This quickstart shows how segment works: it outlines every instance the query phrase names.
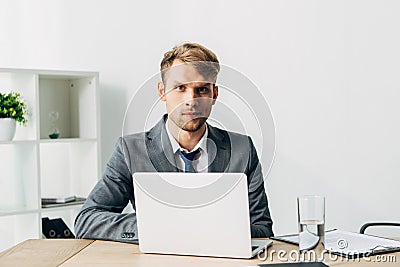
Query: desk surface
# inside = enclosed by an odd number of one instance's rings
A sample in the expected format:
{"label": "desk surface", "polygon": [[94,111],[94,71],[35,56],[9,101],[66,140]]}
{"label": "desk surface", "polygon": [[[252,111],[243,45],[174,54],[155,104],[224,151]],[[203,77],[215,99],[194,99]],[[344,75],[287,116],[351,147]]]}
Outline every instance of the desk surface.
{"label": "desk surface", "polygon": [[[0,265],[3,266],[113,266],[172,266],[176,267],[183,266],[234,266],[232,267],[256,266],[260,264],[281,263],[287,261],[292,261],[288,255],[289,252],[298,250],[296,246],[277,241],[273,241],[273,245],[268,250],[269,256],[272,251],[277,251],[264,261],[255,258],[251,259],[238,259],[203,257],[148,254],[141,253],[137,245],[107,241],[80,240],[74,239],[48,239],[46,240],[27,240],[1,253],[0,254]],[[326,258],[324,262],[330,266],[338,266],[342,267],[351,266],[399,266],[400,258],[400,252],[375,256],[365,259],[355,260],[338,257],[335,259]],[[285,251],[286,255],[281,252],[281,261],[278,257],[278,251]]]}

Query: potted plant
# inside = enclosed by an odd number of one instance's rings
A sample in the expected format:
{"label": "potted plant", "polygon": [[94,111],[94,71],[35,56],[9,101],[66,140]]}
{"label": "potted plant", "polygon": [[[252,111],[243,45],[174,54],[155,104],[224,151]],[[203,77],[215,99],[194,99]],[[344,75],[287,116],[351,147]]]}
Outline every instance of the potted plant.
{"label": "potted plant", "polygon": [[27,115],[25,102],[22,99],[20,94],[14,92],[8,93],[0,93],[0,141],[9,141],[13,139],[15,133],[16,125],[16,121],[21,125],[26,125],[27,121],[26,117]]}

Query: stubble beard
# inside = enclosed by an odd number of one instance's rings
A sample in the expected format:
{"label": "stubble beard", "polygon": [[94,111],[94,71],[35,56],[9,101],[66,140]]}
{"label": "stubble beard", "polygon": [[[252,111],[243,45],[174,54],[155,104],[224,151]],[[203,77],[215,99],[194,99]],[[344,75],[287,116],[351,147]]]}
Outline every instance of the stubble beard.
{"label": "stubble beard", "polygon": [[195,119],[185,121],[181,119],[176,119],[171,117],[171,120],[182,130],[189,132],[195,132],[201,129],[202,127],[206,122],[208,118],[206,117],[195,118]]}

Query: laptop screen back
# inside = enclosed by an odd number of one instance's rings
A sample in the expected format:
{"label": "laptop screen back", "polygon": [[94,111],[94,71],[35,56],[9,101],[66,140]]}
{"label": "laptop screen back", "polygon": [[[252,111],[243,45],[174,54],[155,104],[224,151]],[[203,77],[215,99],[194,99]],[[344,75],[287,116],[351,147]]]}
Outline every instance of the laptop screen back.
{"label": "laptop screen back", "polygon": [[134,173],[134,181],[135,201],[140,250],[144,252],[155,253],[245,258],[251,257],[251,240],[247,183],[247,175],[240,173]]}

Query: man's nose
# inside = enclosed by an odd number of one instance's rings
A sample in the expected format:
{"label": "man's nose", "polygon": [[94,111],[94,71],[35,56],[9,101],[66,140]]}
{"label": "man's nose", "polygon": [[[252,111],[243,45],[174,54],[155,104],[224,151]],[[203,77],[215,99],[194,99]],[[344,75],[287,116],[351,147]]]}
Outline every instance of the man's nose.
{"label": "man's nose", "polygon": [[184,100],[185,100],[185,104],[188,106],[197,104],[197,100],[196,100],[199,96],[197,94],[195,89],[193,88],[188,88],[185,93]]}

